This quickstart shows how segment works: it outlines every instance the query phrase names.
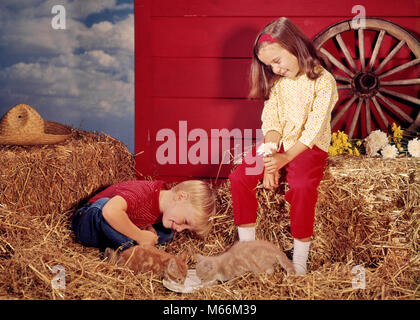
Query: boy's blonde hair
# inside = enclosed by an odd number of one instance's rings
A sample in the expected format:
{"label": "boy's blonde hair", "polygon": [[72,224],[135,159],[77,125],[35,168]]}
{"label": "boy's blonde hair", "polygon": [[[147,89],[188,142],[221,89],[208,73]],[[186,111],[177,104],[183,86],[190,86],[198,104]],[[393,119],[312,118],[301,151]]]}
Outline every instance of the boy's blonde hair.
{"label": "boy's blonde hair", "polygon": [[176,185],[171,189],[175,192],[182,191],[188,193],[190,201],[192,205],[199,213],[195,217],[195,233],[202,238],[206,237],[209,232],[211,228],[211,217],[215,215],[216,209],[216,198],[215,194],[208,183],[198,180],[187,180]]}

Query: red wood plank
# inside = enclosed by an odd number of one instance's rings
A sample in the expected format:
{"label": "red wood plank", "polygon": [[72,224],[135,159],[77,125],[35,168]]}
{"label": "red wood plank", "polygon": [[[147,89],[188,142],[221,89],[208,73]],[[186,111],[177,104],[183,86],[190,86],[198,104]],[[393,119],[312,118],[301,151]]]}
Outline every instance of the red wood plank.
{"label": "red wood plank", "polygon": [[[253,44],[257,35],[262,28],[272,20],[272,18],[251,18],[237,17],[233,18],[221,17],[216,18],[153,18],[153,39],[165,39],[165,41],[153,40],[153,55],[157,56],[222,57],[251,57]],[[330,18],[315,18],[311,19],[303,18],[297,18],[293,21],[310,37],[314,37],[317,33],[340,20],[334,17]],[[171,30],[171,37],[167,37],[167,30]]]}
{"label": "red wood plank", "polygon": [[[272,18],[256,17],[247,18],[245,17],[181,18],[168,18],[158,17],[152,19],[152,55],[156,56],[173,57],[251,57],[253,44],[256,36],[263,27],[272,20]],[[338,22],[349,19],[345,17],[296,17],[292,19],[307,36],[312,39],[319,33]],[[392,18],[390,20],[397,24],[410,30],[420,30],[420,18]],[[351,32],[347,32],[349,37],[354,37]],[[171,36],[168,38],[168,30],[171,30]],[[160,40],[165,38],[165,42]],[[349,41],[344,39],[346,43]]]}
{"label": "red wood plank", "polygon": [[[195,0],[154,0],[152,11],[153,16],[268,16],[272,17],[281,16],[344,16],[351,17],[355,15],[351,10],[358,3],[353,0],[342,0],[338,1],[334,0],[324,1],[302,0],[266,0],[262,1],[248,0],[215,0],[211,1]],[[362,4],[366,10],[366,15],[371,16],[420,16],[420,3],[416,0],[393,1],[373,0],[365,0]]]}
{"label": "red wood plank", "polygon": [[237,99],[154,99],[151,117],[153,119],[149,126],[153,138],[160,129],[169,129],[175,132],[177,137],[186,130],[179,130],[179,125],[180,121],[186,121],[187,132],[197,128],[203,129],[210,135],[212,129],[220,129],[225,128],[229,130],[236,129],[253,129],[261,127],[261,114],[263,106],[263,101],[257,101]]}
{"label": "red wood plank", "polygon": [[154,67],[153,80],[154,89],[153,93],[155,97],[201,97],[224,98],[243,98],[247,97],[249,88],[249,77],[250,59],[225,59],[203,58],[153,58]]}

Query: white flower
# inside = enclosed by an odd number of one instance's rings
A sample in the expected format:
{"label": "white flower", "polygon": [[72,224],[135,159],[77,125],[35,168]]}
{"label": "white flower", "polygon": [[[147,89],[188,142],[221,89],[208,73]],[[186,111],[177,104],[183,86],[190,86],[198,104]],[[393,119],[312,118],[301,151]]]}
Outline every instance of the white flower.
{"label": "white flower", "polygon": [[386,145],[381,151],[383,158],[396,158],[398,154],[398,150],[395,145]]}
{"label": "white flower", "polygon": [[260,145],[260,146],[257,150],[257,154],[267,156],[273,154],[276,150],[277,152],[277,144],[273,142],[267,142],[269,143],[264,143]]}
{"label": "white flower", "polygon": [[367,155],[371,156],[375,156],[379,150],[385,147],[388,143],[388,139],[386,133],[383,132],[379,130],[374,130],[376,131],[371,132],[369,136],[365,139],[365,147]]}
{"label": "white flower", "polygon": [[420,157],[420,140],[417,138],[415,138],[408,142],[408,143],[407,147],[408,151],[412,157]]}

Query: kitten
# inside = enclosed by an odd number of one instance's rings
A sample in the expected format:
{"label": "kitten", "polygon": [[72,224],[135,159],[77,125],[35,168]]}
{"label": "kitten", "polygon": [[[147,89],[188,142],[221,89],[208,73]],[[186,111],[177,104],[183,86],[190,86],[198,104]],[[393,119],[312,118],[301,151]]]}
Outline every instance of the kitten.
{"label": "kitten", "polygon": [[106,248],[105,252],[105,256],[110,262],[119,266],[125,266],[137,273],[140,272],[146,272],[151,271],[162,276],[166,279],[180,284],[184,283],[187,273],[187,256],[185,252],[177,256],[172,255],[164,251],[152,246],[145,246],[135,245],[121,252],[116,253],[112,248]]}
{"label": "kitten", "polygon": [[259,273],[266,272],[270,274],[274,272],[274,265],[278,262],[287,272],[287,274],[296,274],[292,263],[287,257],[282,250],[270,242],[262,240],[254,240],[256,241],[238,242],[224,253],[218,256],[210,257],[203,256],[199,254],[194,255],[197,261],[196,270],[197,276],[204,282],[216,280],[223,281],[229,280],[246,272],[250,272]]}

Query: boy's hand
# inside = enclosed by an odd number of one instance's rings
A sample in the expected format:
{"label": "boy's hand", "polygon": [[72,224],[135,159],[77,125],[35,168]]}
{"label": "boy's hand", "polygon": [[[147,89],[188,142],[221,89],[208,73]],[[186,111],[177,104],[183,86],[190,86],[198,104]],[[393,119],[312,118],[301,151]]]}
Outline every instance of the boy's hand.
{"label": "boy's hand", "polygon": [[105,205],[102,210],[102,214],[104,218],[111,226],[113,228],[119,232],[134,240],[139,244],[150,245],[155,245],[158,240],[158,236],[154,233],[150,231],[144,230],[139,229],[129,218],[126,212],[127,208],[127,204],[124,198],[120,196],[113,196]]}
{"label": "boy's hand", "polygon": [[152,225],[146,225],[148,226],[144,227],[144,231],[145,230],[155,233],[153,234],[157,234],[156,231]]}
{"label": "boy's hand", "polygon": [[138,244],[145,245],[149,245],[154,246],[158,241],[158,237],[155,232],[154,234],[152,231],[143,230],[140,230],[138,237],[135,239]]}

